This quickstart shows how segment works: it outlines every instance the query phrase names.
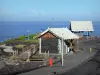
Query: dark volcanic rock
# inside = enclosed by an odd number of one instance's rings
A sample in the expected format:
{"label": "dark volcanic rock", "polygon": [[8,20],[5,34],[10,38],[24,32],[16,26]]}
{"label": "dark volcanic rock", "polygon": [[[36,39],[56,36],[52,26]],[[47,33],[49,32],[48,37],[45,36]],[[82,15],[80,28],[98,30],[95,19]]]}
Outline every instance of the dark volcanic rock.
{"label": "dark volcanic rock", "polygon": [[40,67],[40,65],[44,65],[43,64],[42,62],[27,62],[25,63],[21,63],[17,65],[6,65],[2,68],[0,70],[0,75],[14,75],[25,72],[32,70],[34,70]]}

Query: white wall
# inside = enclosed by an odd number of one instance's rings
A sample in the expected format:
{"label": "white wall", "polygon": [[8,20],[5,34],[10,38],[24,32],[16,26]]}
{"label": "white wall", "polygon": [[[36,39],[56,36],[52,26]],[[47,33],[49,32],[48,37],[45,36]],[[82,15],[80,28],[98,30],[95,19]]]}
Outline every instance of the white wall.
{"label": "white wall", "polygon": [[58,48],[60,54],[61,52],[61,39],[58,39]]}
{"label": "white wall", "polygon": [[41,54],[41,38],[39,38],[39,54]]}

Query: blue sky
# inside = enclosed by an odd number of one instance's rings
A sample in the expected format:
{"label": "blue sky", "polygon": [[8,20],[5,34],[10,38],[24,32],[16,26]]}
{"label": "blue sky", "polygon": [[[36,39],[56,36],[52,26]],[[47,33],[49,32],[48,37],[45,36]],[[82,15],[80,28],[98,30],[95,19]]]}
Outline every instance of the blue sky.
{"label": "blue sky", "polygon": [[53,17],[56,22],[56,20],[59,21],[80,20],[87,20],[100,21],[100,0],[0,0],[0,21],[28,21],[51,21]]}

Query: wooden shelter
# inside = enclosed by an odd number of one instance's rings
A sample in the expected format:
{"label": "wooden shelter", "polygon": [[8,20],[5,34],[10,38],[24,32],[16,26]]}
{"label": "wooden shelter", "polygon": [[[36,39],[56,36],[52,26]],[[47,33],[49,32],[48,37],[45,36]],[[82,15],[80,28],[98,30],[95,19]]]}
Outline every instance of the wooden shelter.
{"label": "wooden shelter", "polygon": [[[62,50],[62,46],[63,48],[63,53],[66,54],[67,52],[67,48],[68,50],[67,45],[65,41],[69,39],[78,39],[79,37],[73,33],[67,28],[49,28],[43,32],[38,36],[39,40],[39,53],[42,54],[40,53],[45,53],[46,52],[47,54],[48,51],[53,54],[60,54],[62,52],[61,48]],[[61,45],[63,44],[63,46]]]}

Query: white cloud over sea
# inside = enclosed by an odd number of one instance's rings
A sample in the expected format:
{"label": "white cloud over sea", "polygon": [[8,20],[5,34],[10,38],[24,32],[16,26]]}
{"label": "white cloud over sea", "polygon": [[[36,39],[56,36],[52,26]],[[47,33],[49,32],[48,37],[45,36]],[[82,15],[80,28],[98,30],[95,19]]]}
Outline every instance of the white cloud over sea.
{"label": "white cloud over sea", "polygon": [[100,12],[94,13],[92,11],[90,12],[86,12],[82,11],[81,13],[66,13],[66,14],[62,12],[63,13],[58,14],[60,13],[50,12],[42,10],[31,9],[23,11],[17,11],[17,12],[6,9],[2,9],[4,8],[0,9],[0,21],[4,20],[7,21],[39,21],[37,20],[41,21],[50,20],[51,21],[53,17],[54,19],[55,20],[66,20],[64,21],[69,20],[99,20],[100,22],[100,14],[99,16]]}

